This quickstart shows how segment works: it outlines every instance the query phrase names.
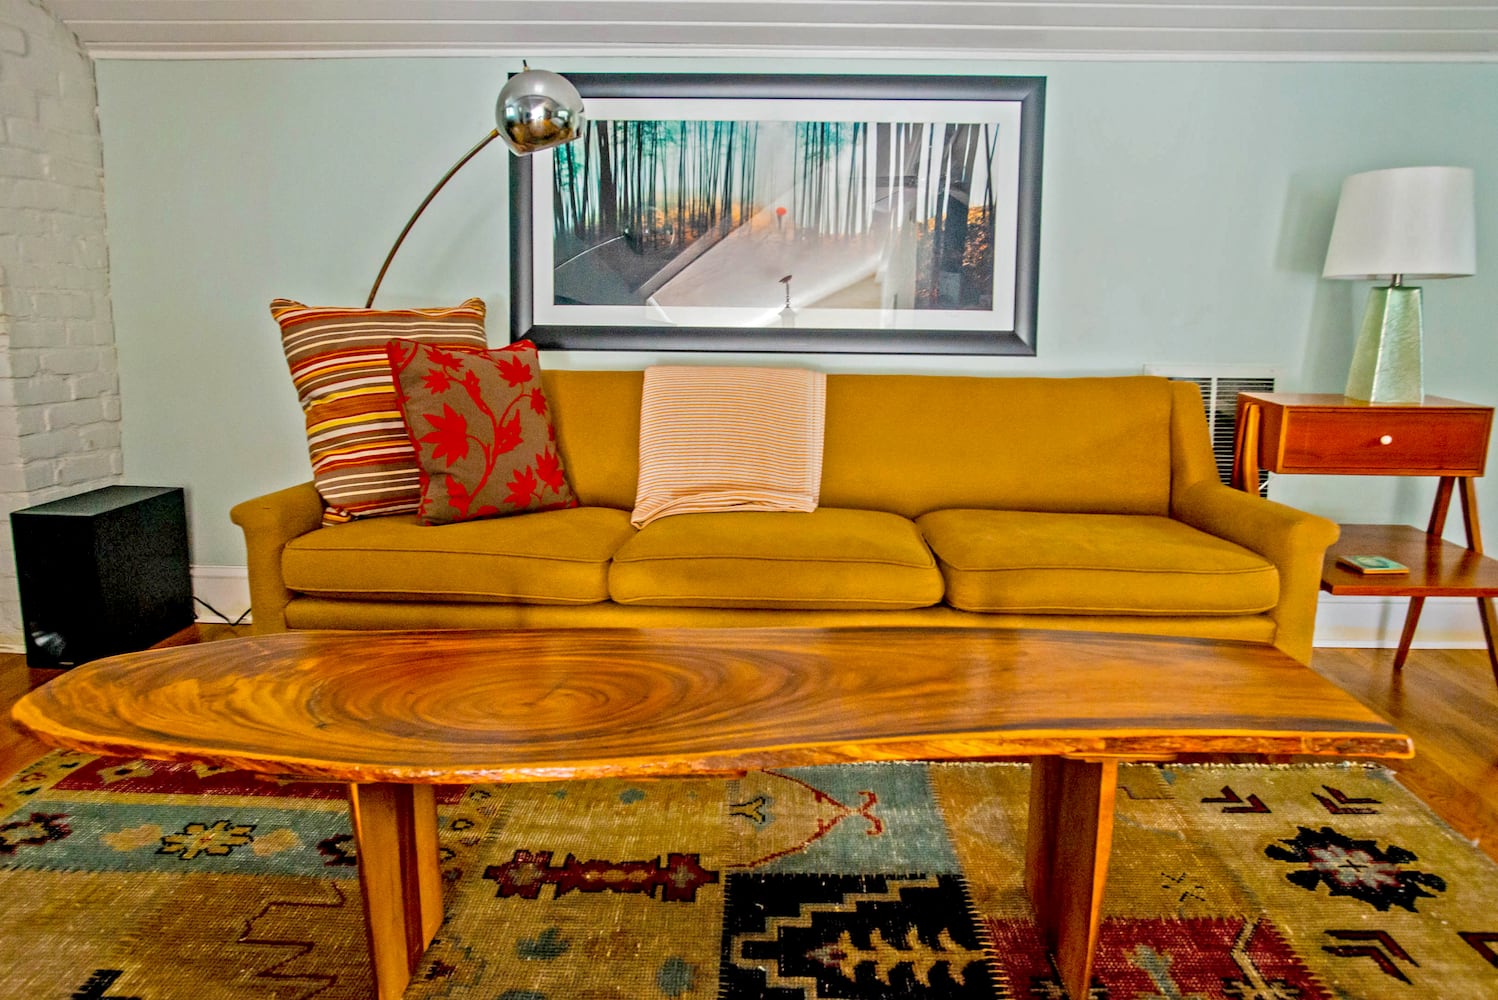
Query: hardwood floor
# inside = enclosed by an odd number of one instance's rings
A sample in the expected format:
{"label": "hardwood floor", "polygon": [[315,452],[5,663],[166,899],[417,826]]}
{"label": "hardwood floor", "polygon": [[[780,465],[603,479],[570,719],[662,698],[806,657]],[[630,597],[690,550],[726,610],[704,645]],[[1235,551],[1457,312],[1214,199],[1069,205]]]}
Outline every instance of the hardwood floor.
{"label": "hardwood floor", "polygon": [[1313,656],[1312,667],[1401,728],[1413,739],[1417,754],[1412,760],[1388,762],[1404,784],[1462,835],[1477,842],[1484,852],[1498,862],[1498,687],[1484,650],[1413,650],[1401,672],[1392,671],[1393,650],[1316,649]]}
{"label": "hardwood floor", "polygon": [[[1400,727],[1414,739],[1417,754],[1412,760],[1387,762],[1401,782],[1458,831],[1498,862],[1498,690],[1484,650],[1414,650],[1402,673],[1392,672],[1392,650],[1316,649],[1312,667]],[[23,654],[0,654],[0,781],[8,778],[48,749],[19,732],[9,723],[9,708],[26,690],[55,676],[55,672],[29,671]],[[207,641],[247,633],[249,629],[207,625],[174,641]]]}
{"label": "hardwood floor", "polygon": [[9,712],[11,705],[33,686],[44,681],[52,672],[28,671],[24,654],[0,654],[0,780],[6,780],[28,764],[46,752],[48,748],[17,731],[11,722]]}
{"label": "hardwood floor", "polygon": [[[50,748],[17,730],[10,720],[10,707],[27,691],[57,676],[61,671],[28,669],[25,654],[0,653],[0,781],[7,780],[27,765],[47,753]],[[236,626],[200,623],[187,628],[156,645],[169,646],[251,634],[251,625]]]}

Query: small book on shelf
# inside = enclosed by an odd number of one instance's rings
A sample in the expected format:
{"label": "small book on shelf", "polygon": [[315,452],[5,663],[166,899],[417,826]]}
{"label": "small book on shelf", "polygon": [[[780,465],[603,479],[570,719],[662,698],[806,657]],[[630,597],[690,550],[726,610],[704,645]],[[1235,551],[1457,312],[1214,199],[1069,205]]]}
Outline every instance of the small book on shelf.
{"label": "small book on shelf", "polygon": [[1354,571],[1363,574],[1403,574],[1409,572],[1408,567],[1403,564],[1384,556],[1378,555],[1342,555],[1337,558],[1337,563]]}

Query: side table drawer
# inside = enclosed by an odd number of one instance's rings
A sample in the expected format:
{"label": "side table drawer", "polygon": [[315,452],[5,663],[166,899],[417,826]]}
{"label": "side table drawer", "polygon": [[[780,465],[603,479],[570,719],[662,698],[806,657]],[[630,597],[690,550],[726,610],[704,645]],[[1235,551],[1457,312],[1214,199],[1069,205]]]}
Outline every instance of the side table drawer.
{"label": "side table drawer", "polygon": [[1275,472],[1481,476],[1484,470],[1491,410],[1400,410],[1356,409],[1324,410],[1289,408],[1283,411],[1280,456],[1265,456],[1264,467]]}

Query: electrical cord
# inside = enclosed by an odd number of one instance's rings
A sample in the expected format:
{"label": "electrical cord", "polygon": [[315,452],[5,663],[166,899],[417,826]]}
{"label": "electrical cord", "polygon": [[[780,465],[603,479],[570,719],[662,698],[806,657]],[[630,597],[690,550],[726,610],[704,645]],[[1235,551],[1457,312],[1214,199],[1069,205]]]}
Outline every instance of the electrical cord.
{"label": "electrical cord", "polygon": [[236,627],[242,624],[249,616],[252,609],[248,608],[236,619],[232,619],[202,599],[194,595],[193,600],[202,606],[224,623],[232,627]]}

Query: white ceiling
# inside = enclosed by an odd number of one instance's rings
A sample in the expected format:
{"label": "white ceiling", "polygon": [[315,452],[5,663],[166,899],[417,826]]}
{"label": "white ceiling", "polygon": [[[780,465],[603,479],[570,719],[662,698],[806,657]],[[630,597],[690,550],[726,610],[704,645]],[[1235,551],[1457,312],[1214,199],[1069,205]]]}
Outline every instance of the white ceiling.
{"label": "white ceiling", "polygon": [[1071,0],[1057,3],[1020,0],[39,0],[65,21],[95,58],[175,58],[398,54],[488,54],[535,57],[582,55],[651,56],[655,55],[955,57],[1498,60],[1498,4],[1473,0],[1194,0]]}

